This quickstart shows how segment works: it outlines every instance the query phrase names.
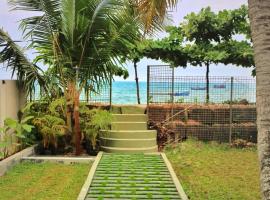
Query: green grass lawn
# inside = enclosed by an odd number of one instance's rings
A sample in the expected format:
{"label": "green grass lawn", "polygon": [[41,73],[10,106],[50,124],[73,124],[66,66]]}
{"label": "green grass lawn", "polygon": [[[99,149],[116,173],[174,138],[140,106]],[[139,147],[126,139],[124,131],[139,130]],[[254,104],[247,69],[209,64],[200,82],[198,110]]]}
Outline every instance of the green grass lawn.
{"label": "green grass lawn", "polygon": [[191,200],[256,200],[260,199],[259,186],[259,168],[257,158],[257,152],[255,148],[251,149],[239,149],[231,148],[227,146],[213,143],[208,143],[208,144],[196,141],[187,141],[180,144],[176,147],[168,147],[166,150],[166,154],[170,160],[173,166],[175,171],[181,182],[185,191]]}
{"label": "green grass lawn", "polygon": [[84,183],[90,169],[90,164],[82,164],[66,165],[62,164],[42,163],[31,163],[25,162],[20,164],[19,164],[9,171],[7,174],[0,178],[0,199],[3,200],[75,200],[80,192],[81,188]]}

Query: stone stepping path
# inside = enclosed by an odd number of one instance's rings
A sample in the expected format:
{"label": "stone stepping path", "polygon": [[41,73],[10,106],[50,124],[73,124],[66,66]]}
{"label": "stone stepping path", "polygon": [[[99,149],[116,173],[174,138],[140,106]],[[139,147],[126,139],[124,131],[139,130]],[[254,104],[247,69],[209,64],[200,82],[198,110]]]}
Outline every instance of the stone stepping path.
{"label": "stone stepping path", "polygon": [[188,200],[166,157],[165,154],[121,154],[116,154],[100,153],[92,167],[87,180],[82,190],[78,200],[92,200],[96,199],[100,200],[107,199],[133,199],[131,200],[150,199],[175,200]]}

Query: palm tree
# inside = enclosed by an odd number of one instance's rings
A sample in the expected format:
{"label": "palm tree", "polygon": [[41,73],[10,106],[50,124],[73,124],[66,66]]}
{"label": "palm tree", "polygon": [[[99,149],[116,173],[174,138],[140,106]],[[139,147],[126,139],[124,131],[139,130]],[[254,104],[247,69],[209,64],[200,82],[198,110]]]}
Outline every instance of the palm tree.
{"label": "palm tree", "polygon": [[[174,9],[177,4],[178,0],[134,0],[133,3],[134,12],[133,15],[135,16],[139,16],[140,21],[137,23],[142,23],[143,30],[144,34],[141,38],[141,40],[145,39],[146,34],[151,34],[157,30],[162,30],[163,28],[163,23],[165,18],[166,18],[168,8],[169,9]],[[136,55],[139,53],[137,50],[138,43],[131,47],[129,58],[133,63],[135,75],[136,88],[137,96],[137,103],[139,104],[141,103],[140,99],[139,84],[139,80],[137,70],[137,64],[142,56],[143,55]]]}
{"label": "palm tree", "polygon": [[139,15],[142,22],[143,22],[144,26],[145,33],[150,33],[155,29],[160,28],[161,30],[163,22],[167,14],[168,9],[172,9],[176,7],[178,0],[135,0],[135,5],[138,11],[138,15]]}
{"label": "palm tree", "polygon": [[72,102],[72,107],[74,122],[74,127],[76,138],[76,153],[79,154],[80,138],[79,115],[78,108],[81,89],[88,85],[92,87],[109,81],[112,75],[118,73],[123,68],[118,66],[119,61],[118,56],[128,50],[128,45],[133,44],[135,40],[138,40],[139,30],[133,28],[136,23],[137,19],[130,15],[131,9],[130,4],[124,0],[49,0],[10,0],[11,5],[17,10],[38,11],[38,15],[33,17],[27,18],[22,20],[21,25],[25,34],[25,37],[32,40],[31,46],[35,48],[39,54],[37,60],[43,61],[51,66],[54,70],[59,78],[59,82],[64,90],[64,94],[67,100]]}
{"label": "palm tree", "polygon": [[[138,29],[134,29],[139,19],[146,19],[141,16],[147,16],[147,20],[144,21],[146,31],[150,30],[153,24],[157,24],[162,21],[165,15],[165,7],[175,5],[175,1],[171,0],[167,1],[136,1],[139,13],[138,17],[129,14],[134,11],[133,4],[126,0],[44,0],[8,0],[15,10],[37,11],[39,15],[21,20],[21,26],[25,34],[25,38],[32,39],[31,47],[35,48],[39,54],[37,61],[43,61],[53,67],[56,74],[59,78],[59,82],[64,91],[65,96],[67,100],[72,101],[74,116],[76,137],[77,155],[79,152],[80,132],[78,108],[81,89],[77,88],[77,80],[81,88],[90,87],[109,81],[113,74],[118,73],[123,69],[117,65],[119,63],[118,56],[128,51],[129,44],[133,44],[135,40],[139,40],[140,33]],[[71,116],[70,112],[67,116]]]}
{"label": "palm tree", "polygon": [[251,25],[251,33],[254,46],[254,54],[256,70],[256,91],[257,113],[258,140],[258,152],[260,164],[260,169],[261,191],[263,200],[270,200],[270,130],[270,92],[269,88],[270,84],[270,65],[269,67],[270,59],[270,14],[269,10],[270,6],[270,0],[248,0],[249,8],[249,14]]}
{"label": "palm tree", "polygon": [[12,78],[14,75],[16,76],[20,86],[29,94],[34,90],[36,82],[37,84],[38,82],[41,87],[46,88],[46,82],[45,82],[42,70],[36,65],[30,62],[24,54],[22,50],[1,27],[0,30],[0,63],[4,63],[6,68],[12,71]]}

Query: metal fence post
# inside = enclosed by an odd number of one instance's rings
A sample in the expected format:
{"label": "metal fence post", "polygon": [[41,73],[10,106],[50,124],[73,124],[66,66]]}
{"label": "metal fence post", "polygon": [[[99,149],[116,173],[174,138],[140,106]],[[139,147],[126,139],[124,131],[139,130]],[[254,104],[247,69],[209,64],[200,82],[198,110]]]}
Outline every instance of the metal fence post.
{"label": "metal fence post", "polygon": [[232,122],[233,124],[233,113],[232,109],[233,101],[233,89],[234,79],[235,78],[231,77],[231,81],[230,92],[230,123],[229,138],[229,142],[231,145],[232,141],[232,131],[233,127],[231,126],[233,126]]}
{"label": "metal fence post", "polygon": [[112,76],[110,73],[110,84],[109,88],[110,86],[109,91],[110,89],[109,94],[110,92],[109,97],[109,99],[110,103],[109,101],[110,105],[110,109],[112,109]]}
{"label": "metal fence post", "polygon": [[174,101],[174,66],[172,69],[172,76],[171,79],[172,77],[171,83],[172,81],[171,95],[171,102],[173,105]]}
{"label": "metal fence post", "polygon": [[[174,119],[174,116],[173,118],[174,114],[174,83],[175,85],[174,80],[174,66],[172,69],[172,82],[171,97],[171,105],[172,103],[171,110],[171,126],[173,126],[172,128],[174,128],[174,121],[173,123]],[[178,138],[176,134],[175,135],[175,143],[176,141],[177,139],[178,141]]]}
{"label": "metal fence post", "polygon": [[147,69],[147,114],[149,114],[149,102],[150,104],[149,100],[150,101],[149,97],[150,99],[150,93],[149,95],[150,89],[150,85],[149,87],[150,82],[149,78],[150,80],[150,67],[148,64]]}

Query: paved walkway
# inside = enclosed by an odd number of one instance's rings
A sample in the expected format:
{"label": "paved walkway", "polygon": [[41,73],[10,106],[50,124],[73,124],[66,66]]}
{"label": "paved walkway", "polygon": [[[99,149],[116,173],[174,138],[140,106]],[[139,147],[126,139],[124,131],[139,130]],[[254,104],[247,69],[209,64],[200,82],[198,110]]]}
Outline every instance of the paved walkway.
{"label": "paved walkway", "polygon": [[134,200],[147,199],[155,199],[174,200],[187,199],[183,193],[184,198],[180,198],[181,192],[179,194],[179,186],[181,190],[182,188],[180,185],[176,186],[171,173],[161,154],[103,154],[97,166],[85,199],[89,200],[96,199],[100,200],[103,199],[130,199]]}
{"label": "paved walkway", "polygon": [[137,108],[123,107],[120,114],[115,114],[111,129],[108,131],[102,131],[100,135],[101,145],[102,150],[109,153],[100,152],[95,160],[85,183],[77,200],[87,200],[120,199],[129,200],[127,199],[138,200],[148,199],[177,200],[188,200],[165,154],[157,153],[156,134],[158,133],[154,130],[147,130],[147,124],[148,118],[145,113],[145,108],[139,109]]}

